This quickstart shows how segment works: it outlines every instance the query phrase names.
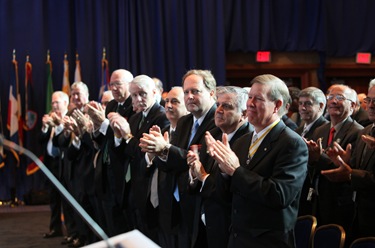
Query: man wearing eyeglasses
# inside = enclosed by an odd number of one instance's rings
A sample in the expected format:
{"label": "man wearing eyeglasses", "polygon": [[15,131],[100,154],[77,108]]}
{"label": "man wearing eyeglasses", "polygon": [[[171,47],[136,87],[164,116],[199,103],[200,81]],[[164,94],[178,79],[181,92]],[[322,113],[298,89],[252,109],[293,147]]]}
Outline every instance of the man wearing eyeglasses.
{"label": "man wearing eyeglasses", "polygon": [[112,236],[129,231],[129,224],[126,217],[123,213],[122,209],[124,200],[123,194],[125,171],[123,164],[125,160],[121,158],[121,154],[116,153],[113,148],[114,140],[114,133],[108,118],[108,114],[112,112],[116,112],[120,115],[128,119],[134,114],[132,107],[132,102],[129,90],[129,84],[133,79],[133,75],[129,71],[122,69],[118,69],[113,72],[111,76],[109,86],[114,99],[109,102],[104,110],[102,106],[96,102],[90,102],[87,111],[93,121],[94,129],[93,137],[98,144],[101,151],[98,155],[96,160],[95,177],[95,189],[103,207],[103,211],[106,224],[107,235]]}
{"label": "man wearing eyeglasses", "polygon": [[332,146],[334,141],[345,147],[350,144],[354,146],[356,138],[358,137],[359,131],[364,128],[350,117],[355,106],[356,96],[349,86],[338,84],[330,87],[330,91],[327,97],[327,109],[331,122],[316,128],[311,141],[306,141],[309,147],[309,165],[315,168],[316,172],[315,174],[314,189],[317,196],[313,201],[314,209],[313,213],[317,218],[319,225],[330,224],[334,223],[343,226],[347,234],[350,235],[351,222],[354,214],[353,192],[347,183],[335,183],[330,181],[325,177],[320,174],[320,170],[332,169],[336,167],[324,151],[328,148]]}
{"label": "man wearing eyeglasses", "polygon": [[330,170],[322,171],[323,176],[324,175],[333,182],[348,183],[356,193],[355,197],[356,207],[356,213],[353,226],[353,239],[362,237],[375,236],[375,211],[374,213],[375,205],[375,180],[374,176],[375,162],[374,135],[375,127],[375,80],[372,80],[369,86],[368,95],[365,99],[368,115],[372,123],[360,132],[360,137],[357,141],[355,151],[349,147],[345,150],[345,148],[337,143],[333,144],[335,149],[330,149],[327,153],[337,167]]}
{"label": "man wearing eyeglasses", "polygon": [[[319,89],[315,87],[309,87],[304,89],[300,92],[298,101],[299,107],[299,112],[301,119],[305,124],[296,129],[296,132],[307,140],[311,139],[316,128],[329,122],[323,116],[326,104],[326,97],[324,93]],[[299,216],[310,214],[308,215],[312,215],[312,198],[316,196],[313,193],[314,171],[313,167],[308,167],[308,174],[305,180],[301,194],[299,209]]]}

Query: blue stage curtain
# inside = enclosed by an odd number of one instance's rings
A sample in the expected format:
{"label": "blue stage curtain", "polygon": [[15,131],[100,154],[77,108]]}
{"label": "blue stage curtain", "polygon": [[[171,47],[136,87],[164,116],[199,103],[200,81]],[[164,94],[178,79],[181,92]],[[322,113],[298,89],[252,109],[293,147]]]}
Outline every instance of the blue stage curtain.
{"label": "blue stage curtain", "polygon": [[[49,50],[53,68],[52,74],[54,90],[62,90],[64,52],[68,55],[70,74],[70,82],[73,83],[76,53],[79,53],[82,79],[90,88],[90,99],[98,99],[99,90],[101,83],[101,63],[103,46],[106,48],[110,71],[120,68],[128,69],[135,75],[144,74],[162,79],[167,90],[176,85],[181,85],[182,76],[189,69],[207,69],[212,71],[219,84],[223,84],[225,80],[225,42],[222,0],[177,0],[65,0],[61,1],[51,0],[15,0],[9,1],[1,0],[0,5],[0,88],[4,135],[10,137],[6,127],[7,107],[12,56],[12,52],[15,48],[19,65],[20,93],[24,95],[24,80],[26,55],[30,55],[30,61],[33,66],[33,76],[34,90],[37,97],[35,106],[38,113],[38,123],[35,130],[25,132],[25,147],[40,155],[41,149],[36,141],[41,125],[41,119],[45,111],[45,103],[47,79],[45,66],[47,50]],[[34,180],[35,176],[24,177],[24,166],[17,170],[23,180],[17,180],[16,184],[25,184],[18,188],[39,187],[34,184],[44,180]],[[2,193],[1,187],[9,188],[5,180],[0,180],[0,199],[8,198],[8,193]],[[17,195],[22,198],[22,192],[18,190]],[[7,165],[0,170],[7,171]]]}

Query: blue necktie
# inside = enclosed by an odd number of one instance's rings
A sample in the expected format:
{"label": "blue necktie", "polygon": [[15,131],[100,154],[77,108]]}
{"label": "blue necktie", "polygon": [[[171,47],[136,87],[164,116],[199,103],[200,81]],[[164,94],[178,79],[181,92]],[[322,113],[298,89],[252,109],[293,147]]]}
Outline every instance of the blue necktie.
{"label": "blue necktie", "polygon": [[193,139],[199,127],[199,124],[197,119],[194,123],[193,127],[191,131],[191,135],[189,140],[189,144],[188,147],[190,146]]}

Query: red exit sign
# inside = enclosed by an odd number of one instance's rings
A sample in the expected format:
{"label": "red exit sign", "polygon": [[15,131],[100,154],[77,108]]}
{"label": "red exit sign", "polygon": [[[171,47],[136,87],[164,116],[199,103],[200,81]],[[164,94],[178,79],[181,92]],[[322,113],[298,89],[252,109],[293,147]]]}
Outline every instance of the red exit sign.
{"label": "red exit sign", "polygon": [[256,61],[259,62],[271,62],[271,52],[269,51],[258,51],[256,55]]}
{"label": "red exit sign", "polygon": [[356,59],[356,63],[363,64],[370,64],[371,62],[371,53],[357,53]]}

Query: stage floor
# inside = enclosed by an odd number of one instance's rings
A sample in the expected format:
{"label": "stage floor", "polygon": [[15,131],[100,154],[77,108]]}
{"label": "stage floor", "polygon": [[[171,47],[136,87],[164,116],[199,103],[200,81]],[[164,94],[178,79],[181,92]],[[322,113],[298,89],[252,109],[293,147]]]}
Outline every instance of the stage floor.
{"label": "stage floor", "polygon": [[48,205],[39,205],[31,206],[23,205],[12,207],[8,205],[2,205],[0,208],[0,247],[13,248],[43,248],[68,247],[60,244],[64,237],[57,237],[49,239],[43,239],[42,237],[44,233],[48,232],[49,226],[50,210]]}

